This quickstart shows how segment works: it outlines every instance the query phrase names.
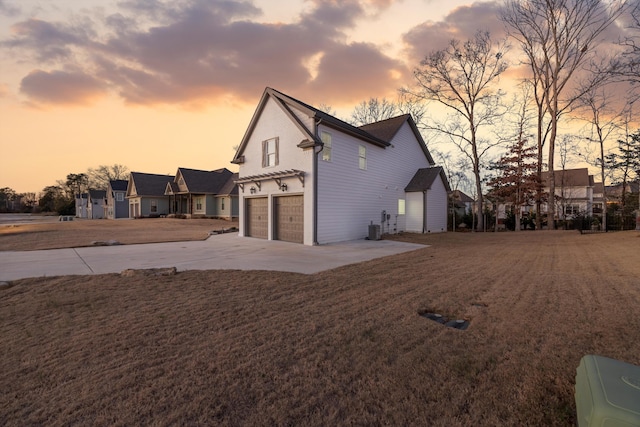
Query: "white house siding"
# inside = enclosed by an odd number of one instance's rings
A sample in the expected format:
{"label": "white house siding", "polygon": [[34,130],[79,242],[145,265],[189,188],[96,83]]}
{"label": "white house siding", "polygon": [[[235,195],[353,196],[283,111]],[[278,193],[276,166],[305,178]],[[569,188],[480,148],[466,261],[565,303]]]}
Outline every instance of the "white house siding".
{"label": "white house siding", "polygon": [[406,231],[413,232],[422,233],[424,225],[424,192],[411,192],[406,194]]}
{"label": "white house siding", "polygon": [[447,229],[447,221],[448,201],[447,192],[443,182],[439,177],[434,182],[431,187],[427,192],[427,200],[426,213],[427,217],[426,224],[426,228],[425,232],[430,233],[445,232]]}
{"label": "white house siding", "polygon": [[[369,223],[381,224],[381,214],[384,209],[391,219],[383,224],[383,233],[404,231],[406,222],[404,216],[398,216],[398,199],[406,198],[404,189],[418,169],[431,166],[416,139],[409,125],[405,123],[398,132],[392,142],[392,146],[382,148],[341,133],[331,128],[320,125],[320,129],[329,132],[332,136],[332,158],[330,162],[318,160],[318,244],[365,238],[367,236]],[[358,151],[360,145],[366,146],[367,153],[367,170],[359,170]]]}
{"label": "white house siding", "polygon": [[[273,197],[283,195],[303,195],[305,216],[304,233],[304,244],[313,245],[313,223],[311,219],[313,215],[313,178],[312,174],[313,160],[313,149],[304,150],[296,146],[303,140],[309,138],[294,123],[276,103],[273,99],[268,99],[260,116],[250,136],[243,153],[245,159],[244,163],[240,164],[239,173],[240,178],[289,170],[293,169],[305,171],[304,184],[296,177],[285,178],[281,181],[287,184],[287,192],[282,192],[275,181],[271,179],[261,181],[261,187],[252,183],[244,183],[244,191],[240,188],[238,206],[241,218],[245,218],[244,211],[246,205],[244,201],[244,197],[268,197],[269,228],[268,239],[274,239],[273,226],[273,220],[274,208]],[[278,137],[278,165],[271,167],[262,167],[262,141]],[[239,236],[245,236],[246,224],[241,221],[239,225]],[[256,193],[252,195],[250,191],[251,186],[256,189]]]}

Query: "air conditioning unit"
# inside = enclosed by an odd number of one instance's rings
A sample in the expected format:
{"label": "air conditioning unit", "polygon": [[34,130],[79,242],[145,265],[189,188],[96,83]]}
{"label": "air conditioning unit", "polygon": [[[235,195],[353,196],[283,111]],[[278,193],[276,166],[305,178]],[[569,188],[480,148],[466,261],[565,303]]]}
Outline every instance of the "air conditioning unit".
{"label": "air conditioning unit", "polygon": [[381,238],[381,230],[380,225],[376,224],[371,224],[369,225],[368,240],[380,240]]}

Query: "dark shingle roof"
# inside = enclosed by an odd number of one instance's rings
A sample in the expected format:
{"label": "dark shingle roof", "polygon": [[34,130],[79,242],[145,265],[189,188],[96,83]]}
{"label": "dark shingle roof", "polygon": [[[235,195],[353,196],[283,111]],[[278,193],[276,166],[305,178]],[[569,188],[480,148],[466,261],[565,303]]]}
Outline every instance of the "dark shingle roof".
{"label": "dark shingle roof", "polygon": [[189,193],[197,193],[218,194],[233,173],[225,168],[212,171],[207,171],[184,168],[179,168],[178,172],[182,177]]}
{"label": "dark shingle roof", "polygon": [[429,190],[438,176],[440,175],[447,191],[450,191],[449,185],[442,167],[431,167],[429,168],[423,168],[418,170],[405,189],[405,192],[416,192]]}
{"label": "dark shingle roof", "polygon": [[410,116],[409,114],[402,115],[362,126],[359,128],[369,133],[386,142],[390,142],[403,124],[407,121]]}
{"label": "dark shingle roof", "polygon": [[462,203],[470,203],[475,202],[474,199],[469,196],[465,193],[459,190],[455,190],[453,191],[452,191],[451,195],[453,199]]}
{"label": "dark shingle roof", "polygon": [[126,180],[109,180],[110,186],[113,191],[126,191],[128,183],[128,181]]}
{"label": "dark shingle roof", "polygon": [[[562,185],[567,186],[575,186],[577,187],[582,186],[587,187],[593,185],[593,177],[589,175],[587,168],[580,168],[576,169],[554,170],[555,184],[558,188]],[[546,184],[549,173],[544,171],[542,174],[542,180]]]}
{"label": "dark shingle roof", "polygon": [[89,193],[89,197],[94,200],[97,199],[102,199],[106,198],[106,191],[104,190],[91,190],[91,189],[87,192]]}
{"label": "dark shingle roof", "polygon": [[239,174],[234,172],[231,176],[221,189],[220,188],[219,194],[222,195],[237,195],[238,193],[238,187],[235,181],[239,179]]}
{"label": "dark shingle roof", "polygon": [[147,173],[131,172],[130,178],[133,182],[135,186],[137,196],[164,196],[167,182],[174,180],[174,176],[168,175],[149,174]]}

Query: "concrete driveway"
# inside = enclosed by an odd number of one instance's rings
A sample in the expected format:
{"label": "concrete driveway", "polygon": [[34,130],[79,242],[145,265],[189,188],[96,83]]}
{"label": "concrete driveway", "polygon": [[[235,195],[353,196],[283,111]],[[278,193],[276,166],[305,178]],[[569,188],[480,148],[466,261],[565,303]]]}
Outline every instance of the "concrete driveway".
{"label": "concrete driveway", "polygon": [[126,269],[141,269],[175,267],[180,271],[190,270],[230,269],[283,271],[310,274],[368,260],[424,248],[424,245],[384,240],[378,241],[361,240],[316,246],[306,246],[287,242],[238,237],[236,232],[219,235],[214,235],[203,241],[176,242],[148,244],[92,247],[14,252],[0,252],[0,282],[29,277],[118,273]]}

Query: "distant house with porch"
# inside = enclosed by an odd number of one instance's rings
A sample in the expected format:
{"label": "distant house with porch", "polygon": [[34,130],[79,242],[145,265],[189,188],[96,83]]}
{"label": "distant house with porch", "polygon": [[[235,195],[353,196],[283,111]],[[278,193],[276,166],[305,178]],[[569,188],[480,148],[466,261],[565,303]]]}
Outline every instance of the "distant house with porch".
{"label": "distant house with porch", "polygon": [[170,214],[183,216],[190,218],[205,217],[231,219],[238,217],[238,196],[237,185],[233,182],[238,179],[237,175],[225,168],[209,171],[182,168],[178,168],[174,180],[167,183],[164,194],[170,198]]}
{"label": "distant house with porch", "polygon": [[109,219],[128,218],[129,215],[128,210],[128,204],[126,196],[128,181],[126,180],[110,180],[107,191],[106,206],[106,217]]}
{"label": "distant house with porch", "polygon": [[128,182],[126,193],[126,199],[128,200],[129,218],[152,217],[156,217],[168,215],[170,211],[170,197],[164,194],[168,183],[173,181],[175,177],[170,175],[164,175],[135,172],[131,172]]}

